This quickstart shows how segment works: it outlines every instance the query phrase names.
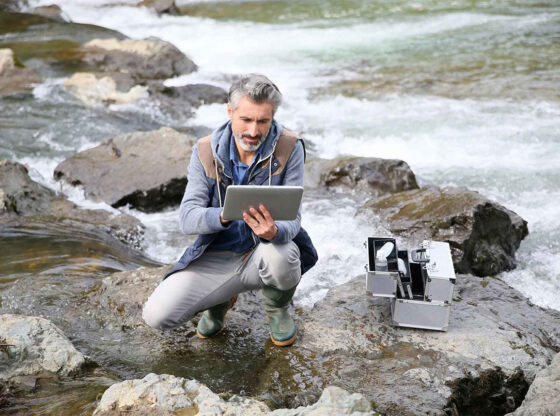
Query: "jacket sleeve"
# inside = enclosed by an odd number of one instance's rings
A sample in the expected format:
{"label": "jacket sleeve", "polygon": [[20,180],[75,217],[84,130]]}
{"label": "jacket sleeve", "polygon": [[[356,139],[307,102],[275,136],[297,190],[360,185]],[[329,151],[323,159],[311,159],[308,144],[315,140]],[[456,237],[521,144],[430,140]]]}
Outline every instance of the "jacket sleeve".
{"label": "jacket sleeve", "polygon": [[[303,145],[300,140],[298,140],[287,162],[283,185],[292,186],[303,186],[304,182],[304,152]],[[301,206],[296,219],[292,221],[275,221],[278,228],[277,235],[269,242],[276,243],[287,243],[295,238],[299,231],[301,226]]]}
{"label": "jacket sleeve", "polygon": [[213,188],[213,184],[206,176],[204,168],[198,156],[198,144],[193,147],[187,175],[188,182],[186,188],[180,207],[179,216],[179,222],[180,230],[186,234],[206,234],[213,233],[227,229],[221,223],[219,217],[222,208],[218,207],[210,207]]}

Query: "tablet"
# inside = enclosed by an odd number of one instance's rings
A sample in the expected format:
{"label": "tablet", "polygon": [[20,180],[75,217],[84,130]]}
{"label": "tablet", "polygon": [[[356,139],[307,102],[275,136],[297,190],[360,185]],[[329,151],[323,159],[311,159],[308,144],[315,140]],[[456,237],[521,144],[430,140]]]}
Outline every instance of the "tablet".
{"label": "tablet", "polygon": [[303,187],[299,186],[265,186],[243,185],[231,185],[227,187],[223,212],[223,216],[224,220],[243,220],[243,211],[248,211],[250,207],[258,208],[260,204],[264,205],[269,211],[274,220],[295,220],[297,216],[301,202],[303,193]]}

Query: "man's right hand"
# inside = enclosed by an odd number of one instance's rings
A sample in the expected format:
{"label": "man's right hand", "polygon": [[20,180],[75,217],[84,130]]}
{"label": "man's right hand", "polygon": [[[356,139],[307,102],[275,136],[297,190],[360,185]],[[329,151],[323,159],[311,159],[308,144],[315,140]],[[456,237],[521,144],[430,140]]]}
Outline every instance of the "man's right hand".
{"label": "man's right hand", "polygon": [[224,220],[223,217],[223,209],[220,213],[220,221],[223,226],[228,226],[231,222],[232,221]]}

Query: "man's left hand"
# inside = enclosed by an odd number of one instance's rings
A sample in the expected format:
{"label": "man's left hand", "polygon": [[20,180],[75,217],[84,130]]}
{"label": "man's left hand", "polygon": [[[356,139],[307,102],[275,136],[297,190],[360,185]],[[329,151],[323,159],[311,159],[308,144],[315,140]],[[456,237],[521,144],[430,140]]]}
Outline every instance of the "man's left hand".
{"label": "man's left hand", "polygon": [[260,204],[258,210],[253,207],[251,207],[249,211],[243,211],[243,218],[256,235],[263,239],[270,241],[276,236],[278,229],[274,221],[269,212],[264,205]]}

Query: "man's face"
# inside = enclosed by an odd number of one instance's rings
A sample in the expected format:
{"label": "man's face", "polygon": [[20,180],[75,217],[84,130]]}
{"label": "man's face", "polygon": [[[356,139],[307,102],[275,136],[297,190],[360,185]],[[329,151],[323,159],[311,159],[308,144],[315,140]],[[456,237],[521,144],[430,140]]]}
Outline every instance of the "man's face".
{"label": "man's face", "polygon": [[256,151],[267,136],[269,130],[273,119],[273,106],[271,102],[255,103],[246,97],[242,97],[239,101],[237,108],[234,111],[228,103],[228,114],[232,122],[231,126],[233,134],[239,149],[240,148],[246,152],[252,153]]}

